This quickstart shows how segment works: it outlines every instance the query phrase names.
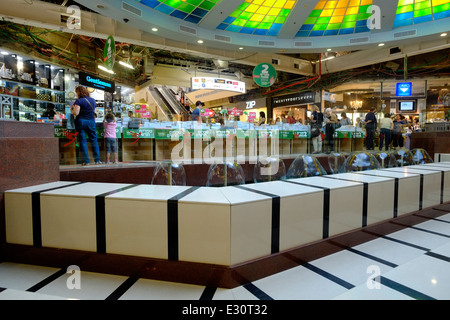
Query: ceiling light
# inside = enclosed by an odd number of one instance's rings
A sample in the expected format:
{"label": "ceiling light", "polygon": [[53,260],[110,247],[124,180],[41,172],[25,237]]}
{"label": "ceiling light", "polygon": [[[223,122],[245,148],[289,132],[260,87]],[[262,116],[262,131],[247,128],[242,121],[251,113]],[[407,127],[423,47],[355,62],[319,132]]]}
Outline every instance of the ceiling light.
{"label": "ceiling light", "polygon": [[203,40],[199,40],[197,41],[199,44],[203,44],[205,42]]}
{"label": "ceiling light", "polygon": [[1,51],[0,53],[3,55],[8,55],[9,53],[5,51]]}
{"label": "ceiling light", "polygon": [[98,68],[102,70],[111,74],[115,74],[114,73],[113,71],[108,69],[102,65],[98,65]]}
{"label": "ceiling light", "polygon": [[447,35],[447,33],[443,33],[439,36],[444,37],[448,36]]}
{"label": "ceiling light", "polygon": [[153,32],[157,32],[158,30],[158,28],[154,27],[151,29]]}
{"label": "ceiling light", "polygon": [[244,50],[244,48],[242,47],[240,47],[239,50]]}
{"label": "ceiling light", "polygon": [[333,49],[328,48],[330,49],[327,49],[328,53],[329,52]]}
{"label": "ceiling light", "polygon": [[377,44],[379,45],[377,46],[381,47],[385,45],[384,43]]}
{"label": "ceiling light", "polygon": [[120,63],[121,65],[131,69],[134,69],[134,67],[130,64],[123,61],[119,61],[119,65]]}

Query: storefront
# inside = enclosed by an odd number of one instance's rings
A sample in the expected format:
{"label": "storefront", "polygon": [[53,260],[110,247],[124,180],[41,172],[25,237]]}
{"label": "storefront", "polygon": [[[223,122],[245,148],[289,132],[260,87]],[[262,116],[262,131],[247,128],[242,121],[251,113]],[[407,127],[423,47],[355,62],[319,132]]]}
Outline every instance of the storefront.
{"label": "storefront", "polygon": [[287,117],[289,113],[291,114],[296,121],[303,124],[307,124],[308,112],[308,105],[318,103],[317,98],[321,98],[314,92],[299,92],[297,93],[274,97],[272,99],[273,117],[272,121],[279,122],[283,122]]}

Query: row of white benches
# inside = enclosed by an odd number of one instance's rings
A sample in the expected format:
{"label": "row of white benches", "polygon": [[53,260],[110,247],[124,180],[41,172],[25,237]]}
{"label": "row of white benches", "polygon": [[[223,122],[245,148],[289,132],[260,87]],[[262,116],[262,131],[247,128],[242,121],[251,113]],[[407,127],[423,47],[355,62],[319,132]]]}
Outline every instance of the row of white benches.
{"label": "row of white benches", "polygon": [[218,188],[206,187],[118,184],[110,183],[86,183],[62,181],[5,191],[5,203],[6,241],[12,244],[75,250],[229,266],[233,266],[377,223],[422,209],[450,201],[450,161],[428,164],[287,180]]}

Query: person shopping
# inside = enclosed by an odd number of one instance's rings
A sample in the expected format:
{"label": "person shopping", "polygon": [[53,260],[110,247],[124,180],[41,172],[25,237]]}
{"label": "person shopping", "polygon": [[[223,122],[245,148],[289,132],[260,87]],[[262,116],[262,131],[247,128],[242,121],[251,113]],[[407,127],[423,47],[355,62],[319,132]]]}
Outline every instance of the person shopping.
{"label": "person shopping", "polygon": [[381,151],[383,147],[383,141],[385,145],[385,151],[389,151],[389,146],[391,142],[391,133],[394,127],[394,125],[389,113],[385,113],[384,117],[380,122],[380,143],[379,150]]}
{"label": "person shopping", "polygon": [[78,134],[79,145],[82,159],[82,165],[89,165],[90,163],[87,142],[87,136],[90,140],[92,145],[95,164],[103,164],[100,160],[100,152],[97,137],[96,130],[95,113],[96,103],[95,99],[91,98],[88,89],[82,86],[78,86],[75,90],[78,98],[71,107],[71,112],[75,117],[75,127]]}
{"label": "person shopping", "polygon": [[336,114],[333,113],[331,108],[327,108],[326,110],[326,114],[324,118],[325,120],[325,134],[329,150],[327,151],[331,152],[329,153],[334,152],[334,135],[335,131],[338,121]]}
{"label": "person shopping", "polygon": [[370,110],[366,115],[364,122],[365,122],[366,134],[367,134],[366,139],[366,149],[369,150],[374,150],[374,146],[375,130],[377,127],[377,120],[375,114],[376,108],[372,107]]}
{"label": "person shopping", "polygon": [[116,126],[117,126],[115,117],[113,113],[107,113],[103,122],[104,126],[104,136],[106,148],[106,163],[111,165],[111,154],[114,158],[114,163],[117,164],[118,162],[117,146],[116,131]]}
{"label": "person shopping", "polygon": [[[321,152],[322,150],[322,139],[321,132],[323,121],[323,115],[320,111],[319,107],[315,105],[314,104],[312,108],[311,121],[311,133],[312,131],[311,139],[314,151],[313,150],[313,154],[317,154]],[[314,134],[312,133],[315,132]]]}
{"label": "person shopping", "polygon": [[395,149],[404,147],[403,134],[402,136],[403,129],[403,125],[405,125],[405,122],[401,119],[401,115],[397,114],[394,121],[393,122],[394,126],[393,133],[393,146]]}

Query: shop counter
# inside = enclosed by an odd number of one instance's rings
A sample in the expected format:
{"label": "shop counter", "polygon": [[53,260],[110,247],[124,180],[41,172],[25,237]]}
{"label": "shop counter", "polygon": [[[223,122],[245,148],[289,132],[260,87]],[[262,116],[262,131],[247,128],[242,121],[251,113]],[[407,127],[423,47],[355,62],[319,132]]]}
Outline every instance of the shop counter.
{"label": "shop counter", "polygon": [[[277,130],[279,140],[275,141],[273,135],[276,131],[266,130],[222,129],[206,129],[200,130],[188,129],[148,128],[130,129],[118,126],[116,133],[119,161],[127,162],[132,161],[158,161],[174,159],[191,162],[193,160],[200,161],[220,154],[225,158],[240,161],[249,157],[260,155],[269,155],[276,154],[282,157],[309,153],[311,140],[309,131],[293,130]],[[73,165],[82,162],[76,158],[80,158],[78,143],[75,130],[69,130],[63,127],[55,126],[55,137],[59,138],[60,164],[65,165]],[[337,141],[337,150],[341,152],[349,152],[363,149],[363,132],[336,132],[335,137]],[[105,142],[103,138],[104,128],[100,126],[97,130],[97,134],[101,159],[106,160]],[[88,140],[89,157],[92,163],[92,147]]]}

